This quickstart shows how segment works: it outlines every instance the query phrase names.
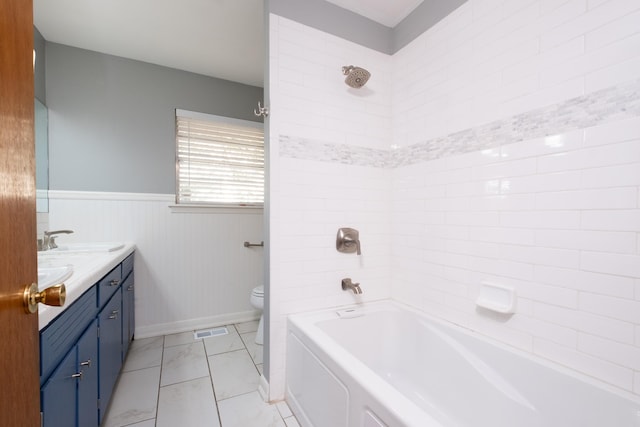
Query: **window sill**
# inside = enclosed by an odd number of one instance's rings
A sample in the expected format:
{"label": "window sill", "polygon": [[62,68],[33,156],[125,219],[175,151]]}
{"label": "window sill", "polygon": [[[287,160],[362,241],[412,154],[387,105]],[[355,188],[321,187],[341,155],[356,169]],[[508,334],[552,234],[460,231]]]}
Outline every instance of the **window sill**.
{"label": "window sill", "polygon": [[183,214],[181,213],[193,214],[238,214],[259,215],[263,215],[263,206],[252,206],[230,205],[209,205],[187,204],[174,205],[168,205],[172,213],[176,213]]}

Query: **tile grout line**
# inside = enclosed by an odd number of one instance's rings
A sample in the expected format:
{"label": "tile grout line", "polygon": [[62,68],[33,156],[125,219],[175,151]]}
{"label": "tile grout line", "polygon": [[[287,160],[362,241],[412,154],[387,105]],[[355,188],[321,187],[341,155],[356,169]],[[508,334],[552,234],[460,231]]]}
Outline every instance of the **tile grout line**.
{"label": "tile grout line", "polygon": [[219,407],[218,402],[216,395],[216,390],[214,384],[213,378],[213,374],[209,360],[209,356],[206,348],[205,340],[201,339],[205,352],[205,357],[209,373],[209,378],[212,390],[213,391],[214,403],[220,427],[222,427],[222,421]]}
{"label": "tile grout line", "polygon": [[157,426],[158,414],[160,401],[159,403],[160,389],[163,367],[164,356],[165,346],[166,337],[164,334],[162,337],[162,352],[160,364],[160,374],[158,380],[158,386],[156,402],[156,411],[154,421],[154,426],[158,427]]}

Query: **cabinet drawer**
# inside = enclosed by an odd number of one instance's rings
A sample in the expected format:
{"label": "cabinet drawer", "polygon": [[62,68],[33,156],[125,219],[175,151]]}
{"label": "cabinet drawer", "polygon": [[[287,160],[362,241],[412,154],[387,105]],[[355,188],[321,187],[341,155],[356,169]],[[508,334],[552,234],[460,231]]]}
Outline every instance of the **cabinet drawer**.
{"label": "cabinet drawer", "polygon": [[122,279],[125,280],[133,270],[134,264],[134,255],[133,253],[127,257],[122,263]]}
{"label": "cabinet drawer", "polygon": [[86,328],[95,317],[97,313],[96,294],[96,288],[92,287],[79,298],[40,333],[40,366],[41,384],[46,380],[56,366],[62,359],[67,352],[74,346],[77,340]]}
{"label": "cabinet drawer", "polygon": [[121,265],[118,265],[102,279],[98,283],[98,307],[100,308],[104,306],[111,297],[119,288],[122,278],[121,270]]}

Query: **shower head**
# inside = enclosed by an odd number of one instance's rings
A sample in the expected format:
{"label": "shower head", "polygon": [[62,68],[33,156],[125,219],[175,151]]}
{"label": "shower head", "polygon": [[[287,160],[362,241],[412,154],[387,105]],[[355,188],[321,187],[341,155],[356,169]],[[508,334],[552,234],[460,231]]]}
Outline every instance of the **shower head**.
{"label": "shower head", "polygon": [[347,66],[343,66],[342,69],[343,74],[347,76],[345,79],[345,83],[349,86],[356,89],[360,88],[366,84],[371,75],[368,71],[363,68],[351,65]]}

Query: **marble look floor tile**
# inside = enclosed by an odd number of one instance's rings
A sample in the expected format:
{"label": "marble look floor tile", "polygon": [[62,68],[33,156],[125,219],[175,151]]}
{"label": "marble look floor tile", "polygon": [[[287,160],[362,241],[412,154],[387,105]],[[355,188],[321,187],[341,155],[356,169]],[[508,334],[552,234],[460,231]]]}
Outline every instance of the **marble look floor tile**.
{"label": "marble look floor tile", "polygon": [[259,375],[249,355],[246,350],[242,350],[209,356],[209,364],[213,381],[217,401],[257,390],[259,382]]}
{"label": "marble look floor tile", "polygon": [[185,332],[176,334],[166,335],[164,338],[165,342],[164,343],[165,348],[168,347],[180,345],[189,344],[199,340],[194,339],[194,331]]}
{"label": "marble look floor tile", "polygon": [[286,427],[300,427],[300,425],[295,417],[291,416],[291,417],[284,418],[284,420]]}
{"label": "marble look floor tile", "polygon": [[258,327],[259,321],[260,320],[254,320],[256,321],[251,321],[240,323],[234,325],[236,328],[239,334],[241,334],[249,332],[256,332]]}
{"label": "marble look floor tile", "polygon": [[220,427],[217,409],[210,378],[206,377],[159,388],[160,389],[156,427]]}
{"label": "marble look floor tile", "polygon": [[226,352],[240,350],[244,349],[244,344],[235,328],[231,325],[227,326],[228,334],[204,339],[205,348],[208,356],[209,356]]}
{"label": "marble look floor tile", "polygon": [[155,418],[158,392],[158,386],[160,378],[160,367],[153,367],[151,368],[143,369],[122,373],[116,387],[107,413],[103,422],[102,427],[119,427],[128,425],[153,418]]}
{"label": "marble look floor tile", "polygon": [[263,364],[263,346],[255,343],[256,332],[251,332],[249,333],[244,333],[240,335],[252,359],[255,364]]}
{"label": "marble look floor tile", "polygon": [[203,343],[200,340],[191,344],[169,347],[165,347],[162,365],[161,386],[163,386],[176,383],[209,376],[209,372]]}
{"label": "marble look floor tile", "polygon": [[291,417],[293,415],[289,407],[285,401],[281,401],[276,403],[275,404],[277,409],[282,417],[283,418]]}
{"label": "marble look floor tile", "polygon": [[143,421],[139,423],[131,424],[125,427],[155,427],[156,425],[156,421],[155,419],[151,419],[149,420]]}
{"label": "marble look floor tile", "polygon": [[245,394],[220,401],[218,403],[222,425],[225,427],[286,427],[275,406],[264,402],[257,391]]}
{"label": "marble look floor tile", "polygon": [[164,338],[162,336],[138,340],[134,340],[131,344],[125,363],[123,367],[123,372],[146,368],[161,365],[163,348]]}

